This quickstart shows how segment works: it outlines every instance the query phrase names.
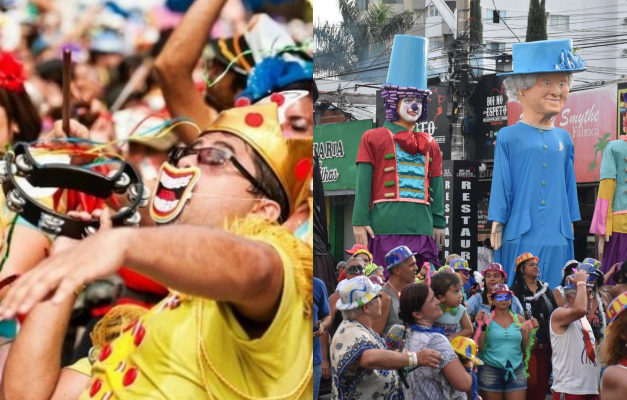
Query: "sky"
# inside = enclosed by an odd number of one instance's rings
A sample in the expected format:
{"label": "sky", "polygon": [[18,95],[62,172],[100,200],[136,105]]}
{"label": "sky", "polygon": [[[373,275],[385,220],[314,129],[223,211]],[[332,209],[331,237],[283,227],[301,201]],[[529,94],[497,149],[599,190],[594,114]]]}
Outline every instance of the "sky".
{"label": "sky", "polygon": [[337,6],[337,0],[313,0],[314,10],[314,23],[317,23],[319,19],[321,22],[328,21],[331,23],[337,23],[341,21],[341,18]]}

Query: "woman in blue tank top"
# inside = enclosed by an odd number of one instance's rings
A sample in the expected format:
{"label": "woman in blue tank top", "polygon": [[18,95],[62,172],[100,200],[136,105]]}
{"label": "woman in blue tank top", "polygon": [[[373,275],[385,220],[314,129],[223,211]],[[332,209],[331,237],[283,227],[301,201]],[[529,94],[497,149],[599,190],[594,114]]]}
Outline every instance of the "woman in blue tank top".
{"label": "woman in blue tank top", "polygon": [[[530,343],[530,334],[533,328],[538,326],[538,322],[533,318],[526,325],[523,316],[514,314],[511,310],[513,294],[506,284],[496,284],[493,289],[491,296],[492,303],[491,312],[489,316],[483,310],[478,313],[476,319],[481,332],[477,343],[480,349],[481,359],[486,363],[478,368],[478,386],[481,396],[486,399],[521,400],[525,399],[527,384],[524,363],[524,351]],[[501,395],[495,396],[495,392]]]}

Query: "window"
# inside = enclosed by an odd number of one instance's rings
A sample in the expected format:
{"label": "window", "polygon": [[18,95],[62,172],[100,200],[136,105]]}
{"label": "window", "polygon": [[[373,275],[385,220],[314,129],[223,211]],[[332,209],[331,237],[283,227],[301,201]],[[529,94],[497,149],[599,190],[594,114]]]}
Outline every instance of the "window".
{"label": "window", "polygon": [[433,50],[444,47],[444,38],[445,37],[442,36],[438,37],[433,37],[429,38],[429,50]]}
{"label": "window", "polygon": [[506,18],[506,12],[507,11],[503,10],[485,9],[485,21],[488,23],[503,23],[503,20],[507,19]]}
{"label": "window", "polygon": [[435,17],[440,16],[440,14],[438,10],[434,5],[430,5],[428,8],[428,16],[431,17]]}
{"label": "window", "polygon": [[550,28],[561,29],[569,29],[569,16],[551,15],[549,17],[549,26]]}
{"label": "window", "polygon": [[505,43],[491,42],[489,44],[489,50],[494,53],[501,53],[505,52]]}

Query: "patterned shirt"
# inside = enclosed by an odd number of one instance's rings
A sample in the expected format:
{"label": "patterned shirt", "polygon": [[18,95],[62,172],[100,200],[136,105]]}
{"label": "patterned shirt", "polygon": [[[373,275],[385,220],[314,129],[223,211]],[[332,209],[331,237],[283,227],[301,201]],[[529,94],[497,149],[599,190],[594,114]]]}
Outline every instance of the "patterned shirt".
{"label": "patterned shirt", "polygon": [[409,352],[422,350],[426,348],[438,351],[443,358],[438,368],[424,367],[420,367],[416,369],[408,375],[408,379],[412,399],[467,400],[466,393],[455,390],[444,375],[443,370],[451,361],[458,359],[448,339],[440,333],[416,332],[410,329],[407,333],[406,347]]}
{"label": "patterned shirt", "polygon": [[366,369],[359,367],[354,370],[348,368],[367,350],[374,349],[387,350],[385,343],[376,332],[353,320],[344,320],[338,328],[331,344],[331,369],[333,385],[332,400],[401,400],[406,398],[397,372],[393,370]]}

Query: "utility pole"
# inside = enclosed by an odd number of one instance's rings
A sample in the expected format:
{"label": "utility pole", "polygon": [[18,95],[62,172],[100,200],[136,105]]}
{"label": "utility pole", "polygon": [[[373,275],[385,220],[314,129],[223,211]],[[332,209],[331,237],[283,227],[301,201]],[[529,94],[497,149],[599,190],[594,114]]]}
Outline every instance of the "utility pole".
{"label": "utility pole", "polygon": [[470,0],[456,0],[457,22],[457,35],[451,46],[449,53],[449,64],[452,68],[452,72],[450,81],[452,86],[453,100],[454,108],[452,118],[452,127],[451,160],[463,160],[467,159],[467,147],[465,144],[465,138],[462,133],[462,126],[465,116],[468,115],[468,101],[473,83],[471,76],[469,57],[470,49]]}

